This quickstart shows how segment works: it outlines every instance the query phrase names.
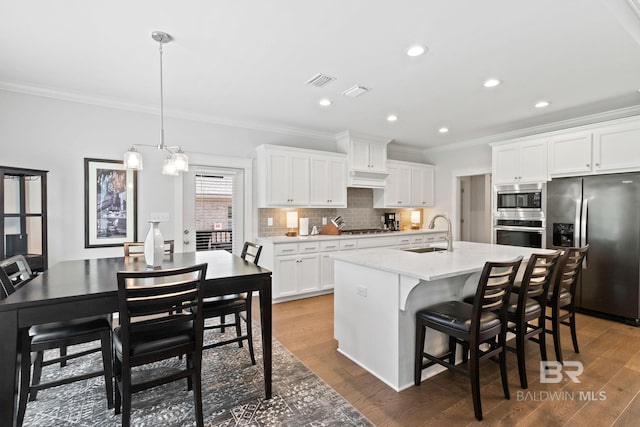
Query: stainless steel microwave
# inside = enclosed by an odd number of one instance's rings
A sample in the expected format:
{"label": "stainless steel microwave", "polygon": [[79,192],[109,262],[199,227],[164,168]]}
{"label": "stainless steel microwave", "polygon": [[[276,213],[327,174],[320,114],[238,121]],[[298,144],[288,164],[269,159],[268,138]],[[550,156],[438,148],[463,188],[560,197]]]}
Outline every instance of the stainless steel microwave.
{"label": "stainless steel microwave", "polygon": [[539,184],[520,184],[500,186],[496,186],[495,201],[495,205],[496,211],[533,212],[539,211],[544,213],[546,206],[545,184]]}

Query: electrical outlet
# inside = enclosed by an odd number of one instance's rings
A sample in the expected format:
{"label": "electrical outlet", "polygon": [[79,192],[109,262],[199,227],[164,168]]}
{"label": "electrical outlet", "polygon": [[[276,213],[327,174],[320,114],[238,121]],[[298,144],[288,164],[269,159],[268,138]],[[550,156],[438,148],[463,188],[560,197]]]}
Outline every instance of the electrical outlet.
{"label": "electrical outlet", "polygon": [[326,217],[322,217],[322,225],[327,225],[327,219]]}
{"label": "electrical outlet", "polygon": [[273,226],[273,219],[272,217],[268,217],[267,220],[267,225],[269,226]]}
{"label": "electrical outlet", "polygon": [[165,222],[169,222],[170,218],[169,212],[151,212],[149,221]]}
{"label": "electrical outlet", "polygon": [[357,295],[364,297],[368,296],[367,295],[367,288],[363,286],[358,286],[357,285],[356,290]]}

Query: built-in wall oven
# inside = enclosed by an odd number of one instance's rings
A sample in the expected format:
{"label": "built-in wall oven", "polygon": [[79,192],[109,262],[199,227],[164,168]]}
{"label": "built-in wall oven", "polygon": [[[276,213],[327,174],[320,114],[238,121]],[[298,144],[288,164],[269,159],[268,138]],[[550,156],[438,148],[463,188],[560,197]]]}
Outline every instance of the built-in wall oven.
{"label": "built-in wall oven", "polygon": [[538,184],[523,184],[496,186],[493,201],[493,243],[500,244],[538,248],[544,248],[546,244],[546,221],[545,217],[546,207],[546,184],[540,183]]}

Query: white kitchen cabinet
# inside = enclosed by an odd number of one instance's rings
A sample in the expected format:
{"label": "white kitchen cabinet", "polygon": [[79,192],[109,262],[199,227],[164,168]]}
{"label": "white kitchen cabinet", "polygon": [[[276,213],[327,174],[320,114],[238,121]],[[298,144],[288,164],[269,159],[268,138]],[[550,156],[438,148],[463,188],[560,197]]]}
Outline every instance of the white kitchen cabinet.
{"label": "white kitchen cabinet", "polygon": [[258,182],[258,207],[307,206],[310,198],[309,179],[309,154],[302,151],[273,149],[262,146],[257,149],[258,156],[257,160]]}
{"label": "white kitchen cabinet", "polygon": [[347,186],[366,188],[385,188],[386,184],[387,170],[387,145],[391,140],[377,139],[372,137],[354,134],[353,132],[345,131],[337,135],[337,152],[347,154],[348,175],[347,182]]}
{"label": "white kitchen cabinet", "polygon": [[411,186],[411,181],[412,175],[410,166],[403,165],[393,162],[388,162],[387,169],[388,174],[386,188],[384,191],[384,207],[406,207],[411,205],[411,195],[412,191]]}
{"label": "white kitchen cabinet", "polygon": [[492,149],[493,180],[495,184],[507,184],[533,182],[542,182],[547,180],[547,144],[546,140],[535,140],[526,142],[495,146]]}
{"label": "white kitchen cabinet", "polygon": [[421,165],[411,167],[411,205],[414,207],[430,207],[434,205],[435,167],[428,165]]}
{"label": "white kitchen cabinet", "polygon": [[300,254],[276,257],[274,264],[273,274],[278,280],[273,282],[273,297],[278,298],[287,297],[313,291],[319,290],[320,286],[320,280],[319,257],[317,253],[309,253],[305,254]]}
{"label": "white kitchen cabinet", "polygon": [[596,129],[593,133],[593,161],[592,161],[594,173],[606,173],[632,171],[640,169],[640,123],[628,123]]}
{"label": "white kitchen cabinet", "polygon": [[388,175],[386,189],[374,189],[374,208],[397,207],[426,207],[433,206],[434,200],[434,167],[430,165],[392,160],[387,160],[387,167]]}
{"label": "white kitchen cabinet", "polygon": [[314,207],[347,207],[347,161],[344,155],[337,154],[329,156],[313,155],[310,158],[310,205]]}
{"label": "white kitchen cabinet", "polygon": [[548,157],[549,177],[585,175],[591,173],[593,169],[592,154],[592,137],[591,132],[577,132],[551,137],[548,141]]}
{"label": "white kitchen cabinet", "polygon": [[387,150],[387,143],[373,142],[357,138],[353,138],[351,142],[351,168],[371,172],[386,172]]}

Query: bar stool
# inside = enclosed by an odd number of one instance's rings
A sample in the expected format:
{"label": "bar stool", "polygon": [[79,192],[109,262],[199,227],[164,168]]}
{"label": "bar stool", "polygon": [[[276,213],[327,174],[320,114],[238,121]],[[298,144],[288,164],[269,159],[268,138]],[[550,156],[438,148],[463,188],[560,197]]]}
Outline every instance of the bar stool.
{"label": "bar stool", "polygon": [[[475,417],[482,421],[479,366],[480,361],[489,358],[499,357],[502,384],[505,398],[510,399],[508,387],[505,348],[507,325],[507,306],[516,274],[523,257],[519,257],[512,261],[506,262],[489,262],[485,263],[479,282],[473,304],[469,304],[462,301],[451,301],[439,303],[420,310],[416,313],[416,336],[414,382],[416,386],[420,386],[422,369],[439,364],[470,378]],[[424,351],[426,327],[448,335],[449,347],[445,354],[433,355]],[[456,365],[456,344],[470,349],[469,368]],[[481,348],[481,344],[488,344],[489,348],[485,350]],[[425,364],[423,358],[429,359]],[[466,354],[462,359],[466,361]]]}
{"label": "bar stool", "polygon": [[562,269],[557,275],[553,290],[548,292],[547,305],[551,310],[551,314],[546,316],[546,320],[550,320],[551,328],[545,331],[553,336],[556,360],[561,363],[563,362],[560,334],[560,325],[569,326],[573,343],[575,353],[579,353],[579,349],[577,340],[575,316],[575,296],[576,288],[582,269],[582,265],[588,251],[589,244],[583,247],[560,248],[565,252],[565,261]]}

